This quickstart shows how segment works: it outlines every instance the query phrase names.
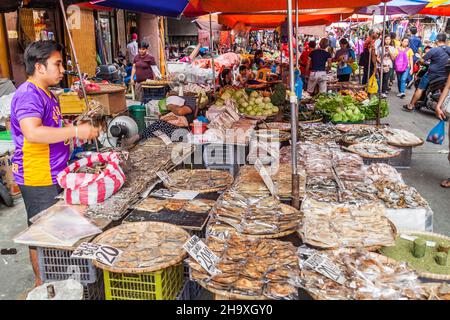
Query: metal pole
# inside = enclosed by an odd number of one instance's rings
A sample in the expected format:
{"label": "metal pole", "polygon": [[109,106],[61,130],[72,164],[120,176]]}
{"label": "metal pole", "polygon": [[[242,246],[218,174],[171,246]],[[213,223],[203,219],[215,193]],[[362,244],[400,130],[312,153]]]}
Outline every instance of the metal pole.
{"label": "metal pole", "polygon": [[214,52],[214,37],[212,27],[212,20],[211,13],[209,13],[210,34],[210,48],[212,61],[212,65],[213,83],[213,91],[215,94],[216,90],[216,78],[215,71]]}
{"label": "metal pole", "polygon": [[291,128],[292,150],[292,206],[298,209],[300,205],[299,200],[299,178],[297,170],[297,154],[296,149],[297,139],[298,117],[297,98],[295,95],[294,66],[293,45],[293,41],[292,6],[292,0],[287,0],[288,8],[288,29],[289,51],[289,70],[290,88],[291,94],[290,98],[291,114]]}
{"label": "metal pole", "polygon": [[384,6],[383,24],[382,41],[382,53],[380,59],[381,59],[380,80],[380,89],[378,93],[378,98],[379,98],[378,102],[377,113],[377,121],[376,123],[378,127],[380,124],[381,102],[381,97],[383,85],[383,59],[385,47],[385,41],[386,25],[385,27],[386,21],[387,8],[387,4],[385,1]]}
{"label": "metal pole", "polygon": [[[63,2],[63,0],[59,0],[60,5],[63,16],[64,23],[66,27],[67,32],[71,48],[73,55],[73,57],[77,71],[80,81],[80,86],[82,90],[84,98],[86,105],[87,108],[89,108],[89,103],[87,97],[86,92],[81,73],[80,68],[77,57],[76,52],[71,34],[68,24],[66,13]],[[97,153],[99,150],[97,139],[94,139],[96,148]],[[92,118],[90,118],[91,125],[94,126]]]}
{"label": "metal pole", "polygon": [[[367,81],[366,88],[368,92],[368,89],[370,81],[369,81],[371,77],[370,70],[371,63],[372,59],[372,50],[371,46],[373,45],[370,45],[369,52],[368,70],[367,77]],[[375,12],[374,10],[373,16],[372,25],[371,29],[373,30],[374,26],[375,16]]]}
{"label": "metal pole", "polygon": [[[359,43],[361,35],[359,23],[359,15],[356,15],[357,23],[357,29],[356,31],[357,35],[358,43],[357,45],[359,49]],[[362,66],[358,66],[359,80],[360,85],[362,83],[362,79],[361,72]],[[360,57],[362,53],[360,51],[359,56]]]}
{"label": "metal pole", "polygon": [[295,8],[296,12],[296,50],[295,49],[296,55],[296,67],[298,71],[299,69],[299,30],[299,0],[296,0]]}

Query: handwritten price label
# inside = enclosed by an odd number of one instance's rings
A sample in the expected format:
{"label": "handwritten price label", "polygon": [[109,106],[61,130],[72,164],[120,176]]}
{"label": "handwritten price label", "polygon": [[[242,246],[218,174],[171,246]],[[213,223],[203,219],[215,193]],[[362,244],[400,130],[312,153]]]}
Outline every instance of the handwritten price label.
{"label": "handwritten price label", "polygon": [[122,253],[123,251],[119,249],[110,246],[90,243],[84,242],[78,246],[73,252],[70,258],[79,258],[95,260],[101,263],[109,266],[113,266],[117,259]]}
{"label": "handwritten price label", "polygon": [[189,254],[193,258],[210,274],[214,276],[221,272],[214,266],[218,263],[219,259],[207,246],[207,245],[196,236],[194,235],[182,246]]}
{"label": "handwritten price label", "polygon": [[171,184],[174,182],[172,180],[166,171],[159,171],[155,173],[157,174],[157,175],[164,183]]}
{"label": "handwritten price label", "polygon": [[345,284],[345,278],[342,274],[339,268],[330,260],[326,257],[322,255],[316,253],[307,259],[304,263],[305,266],[327,277],[340,284]]}
{"label": "handwritten price label", "polygon": [[168,135],[159,130],[158,130],[154,132],[154,135],[161,139],[166,145],[168,145],[172,143],[171,139],[170,139]]}

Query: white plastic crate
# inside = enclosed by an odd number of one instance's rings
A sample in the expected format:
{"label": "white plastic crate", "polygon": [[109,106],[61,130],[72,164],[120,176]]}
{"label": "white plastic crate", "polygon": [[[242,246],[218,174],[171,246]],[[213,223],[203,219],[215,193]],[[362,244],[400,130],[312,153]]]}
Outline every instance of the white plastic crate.
{"label": "white plastic crate", "polygon": [[98,278],[98,271],[93,264],[91,260],[70,257],[73,251],[69,250],[52,249],[52,248],[37,247],[38,260],[40,275],[43,282],[60,281],[69,279],[71,277],[83,284],[95,283]]}

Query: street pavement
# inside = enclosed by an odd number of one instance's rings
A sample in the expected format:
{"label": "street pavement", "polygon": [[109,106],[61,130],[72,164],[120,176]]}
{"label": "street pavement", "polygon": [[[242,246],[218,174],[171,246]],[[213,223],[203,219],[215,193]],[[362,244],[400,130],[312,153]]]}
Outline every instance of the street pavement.
{"label": "street pavement", "polygon": [[[406,182],[417,189],[430,204],[434,214],[434,231],[450,236],[450,190],[439,187],[441,180],[450,176],[450,166],[447,158],[448,144],[448,137],[442,146],[427,143],[413,150],[411,169],[401,171]],[[32,270],[28,257],[28,250],[26,246],[16,244],[12,241],[13,237],[26,228],[26,216],[22,199],[18,198],[13,208],[7,208],[0,204],[0,249],[9,248],[16,248],[18,252],[16,255],[0,255],[0,300],[13,299],[24,299],[28,290],[32,287],[34,282]],[[408,96],[404,99],[398,99],[395,84],[388,98],[390,109],[390,115],[381,123],[389,123],[392,127],[405,129],[414,133],[419,137],[425,140],[428,132],[438,121],[432,113],[418,112],[409,113],[402,110],[401,106],[407,103],[413,91],[408,91]]]}

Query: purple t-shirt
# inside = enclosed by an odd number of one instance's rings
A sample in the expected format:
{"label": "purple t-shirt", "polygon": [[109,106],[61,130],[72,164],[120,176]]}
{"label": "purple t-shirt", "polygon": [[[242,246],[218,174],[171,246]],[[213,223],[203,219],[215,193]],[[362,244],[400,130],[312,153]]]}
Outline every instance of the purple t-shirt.
{"label": "purple t-shirt", "polygon": [[38,86],[31,81],[27,81],[18,88],[12,100],[11,109],[11,130],[12,136],[15,146],[15,151],[12,160],[14,177],[17,185],[36,186],[48,186],[57,184],[56,175],[66,167],[70,150],[69,141],[49,144],[32,143],[26,140],[20,127],[20,121],[25,118],[31,117],[40,118],[44,126],[58,128],[63,126],[63,121],[58,101],[52,93]]}

